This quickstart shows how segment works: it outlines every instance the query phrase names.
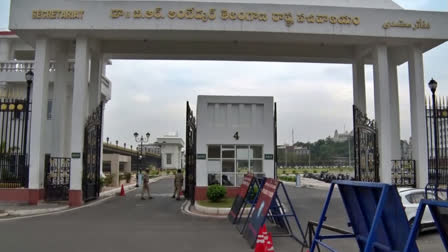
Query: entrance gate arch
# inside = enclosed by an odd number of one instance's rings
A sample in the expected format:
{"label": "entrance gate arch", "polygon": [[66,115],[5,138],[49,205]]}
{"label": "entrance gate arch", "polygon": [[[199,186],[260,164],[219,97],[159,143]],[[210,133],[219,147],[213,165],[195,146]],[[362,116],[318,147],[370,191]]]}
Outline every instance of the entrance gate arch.
{"label": "entrance gate arch", "polygon": [[[402,9],[391,0],[381,1],[319,1],[319,5],[310,1],[279,0],[275,5],[265,1],[170,1],[99,1],[15,0],[11,3],[10,28],[16,35],[35,48],[33,98],[33,121],[30,131],[39,133],[46,124],[44,104],[47,100],[49,80],[54,71],[48,71],[49,64],[56,59],[61,66],[75,58],[75,63],[66,70],[74,73],[67,76],[73,87],[69,92],[73,106],[79,106],[83,109],[65,107],[59,111],[71,111],[71,126],[67,132],[59,131],[67,136],[68,153],[80,155],[86,145],[86,160],[71,159],[72,174],[79,174],[83,171],[83,187],[79,175],[71,177],[73,203],[81,202],[81,189],[96,188],[98,178],[96,170],[100,159],[96,139],[100,137],[92,127],[87,132],[85,140],[71,137],[84,135],[83,123],[86,118],[86,103],[92,101],[97,105],[96,92],[90,92],[100,81],[98,77],[108,60],[135,59],[216,60],[303,62],[352,64],[354,76],[354,104],[361,106],[366,103],[364,70],[366,64],[372,64],[374,70],[375,112],[382,134],[376,134],[367,127],[357,127],[356,131],[358,148],[355,155],[357,179],[379,181],[378,167],[381,167],[381,181],[391,183],[390,171],[392,158],[390,142],[399,143],[399,136],[392,134],[392,125],[385,122],[399,120],[398,110],[390,109],[390,101],[398,101],[398,97],[391,95],[393,86],[397,85],[396,66],[409,62],[412,124],[412,138],[420,140],[414,142],[412,146],[416,161],[418,188],[427,183],[426,134],[424,124],[425,116],[421,109],[424,102],[423,54],[448,40],[448,30],[444,28],[448,14],[436,12],[418,12]],[[47,143],[43,134],[31,134],[31,145],[29,185],[42,190],[43,153],[39,153]],[[188,177],[193,179],[188,185],[194,185],[194,143],[190,143]],[[57,82],[65,77],[59,69],[54,73],[60,76]],[[8,68],[18,63],[7,63]],[[191,134],[190,139],[195,139],[195,134]]]}

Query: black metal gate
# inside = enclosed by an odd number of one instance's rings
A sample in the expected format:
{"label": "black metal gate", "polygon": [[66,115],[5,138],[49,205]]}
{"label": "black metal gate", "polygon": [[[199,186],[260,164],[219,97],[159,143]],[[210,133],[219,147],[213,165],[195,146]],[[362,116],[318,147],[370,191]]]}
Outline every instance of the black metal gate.
{"label": "black metal gate", "polygon": [[28,100],[8,99],[0,99],[0,182],[0,188],[9,188],[28,187],[29,165],[29,148],[30,126],[31,104]]}
{"label": "black metal gate", "polygon": [[377,131],[375,121],[370,119],[361,111],[355,106],[353,106],[354,134],[354,150],[355,172],[355,180],[361,181],[376,182],[380,182],[379,173],[379,158],[377,142]]}
{"label": "black metal gate", "polygon": [[90,115],[86,123],[85,129],[84,142],[83,169],[83,200],[86,201],[97,199],[99,197],[100,189],[100,166],[101,148],[102,140],[101,142],[102,121],[103,103],[100,103],[96,110]]}
{"label": "black metal gate", "polygon": [[[427,141],[428,161],[428,188],[434,190],[436,185],[440,188],[445,188],[446,191],[448,187],[448,99],[445,97],[436,100],[436,108],[433,107],[431,98],[427,100],[426,110]],[[434,111],[437,114],[434,116]],[[435,142],[437,137],[437,143]]]}
{"label": "black metal gate", "polygon": [[66,158],[50,157],[50,155],[45,155],[45,179],[44,183],[45,189],[45,201],[63,201],[69,199],[70,177],[71,158]]}
{"label": "black metal gate", "polygon": [[191,200],[191,203],[194,204],[195,197],[196,175],[196,123],[194,115],[189,105],[189,102],[187,102],[186,115],[186,172],[185,177],[186,175],[185,197]]}

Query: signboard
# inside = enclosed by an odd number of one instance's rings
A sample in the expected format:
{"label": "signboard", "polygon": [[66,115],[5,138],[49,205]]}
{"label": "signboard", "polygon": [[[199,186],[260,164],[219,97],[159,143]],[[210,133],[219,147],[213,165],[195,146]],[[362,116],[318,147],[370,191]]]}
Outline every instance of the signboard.
{"label": "signboard", "polygon": [[71,156],[73,159],[77,159],[81,158],[81,153],[73,152]]}
{"label": "signboard", "polygon": [[249,220],[248,228],[245,229],[244,236],[248,241],[252,248],[254,247],[257,237],[259,231],[265,221],[271,205],[273,199],[276,194],[278,188],[279,182],[271,178],[267,178],[257,201],[257,203]]}
{"label": "signboard", "polygon": [[274,155],[272,154],[264,154],[264,159],[267,160],[273,160],[274,159]]}
{"label": "signboard", "polygon": [[196,159],[201,160],[205,160],[206,158],[206,154],[197,154],[197,155]]}
{"label": "signboard", "polygon": [[254,182],[255,180],[253,174],[246,174],[244,177],[243,183],[241,184],[239,192],[234,201],[230,213],[229,211],[228,217],[229,221],[233,224],[235,224],[237,217],[240,212],[243,205],[248,195],[249,189],[253,188]]}

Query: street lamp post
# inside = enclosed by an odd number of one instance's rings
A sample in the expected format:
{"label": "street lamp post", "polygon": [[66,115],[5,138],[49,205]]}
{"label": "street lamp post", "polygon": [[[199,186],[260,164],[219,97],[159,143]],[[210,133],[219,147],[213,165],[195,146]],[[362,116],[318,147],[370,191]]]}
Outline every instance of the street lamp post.
{"label": "street lamp post", "polygon": [[27,92],[25,110],[25,115],[24,122],[25,120],[24,132],[25,132],[23,140],[24,147],[23,152],[25,158],[26,158],[27,146],[28,126],[29,113],[30,95],[31,84],[33,83],[34,78],[34,74],[30,69],[25,75],[26,80],[27,84]]}
{"label": "street lamp post", "polygon": [[439,156],[438,147],[439,147],[438,143],[439,139],[438,138],[438,118],[436,104],[436,98],[435,94],[437,87],[438,83],[433,79],[432,78],[428,85],[432,93],[432,100],[433,114],[434,134],[434,145],[435,165],[436,176],[435,179],[435,196],[436,200],[438,200],[438,196],[439,176]]}
{"label": "street lamp post", "polygon": [[136,182],[136,187],[138,187],[138,176],[140,172],[140,168],[143,156],[143,143],[145,143],[149,142],[150,134],[151,133],[146,133],[146,139],[143,135],[139,137],[139,135],[136,131],[134,134],[135,139],[137,143],[140,143],[140,149],[139,162],[137,167]]}

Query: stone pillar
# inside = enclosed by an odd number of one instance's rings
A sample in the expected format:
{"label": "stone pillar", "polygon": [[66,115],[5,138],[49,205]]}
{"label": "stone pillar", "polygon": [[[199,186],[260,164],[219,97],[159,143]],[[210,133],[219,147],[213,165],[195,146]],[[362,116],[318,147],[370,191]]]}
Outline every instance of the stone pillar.
{"label": "stone pillar", "polygon": [[45,160],[43,149],[45,149],[45,130],[47,119],[47,105],[49,65],[49,41],[45,38],[39,38],[36,40],[35,51],[34,82],[32,88],[32,108],[30,144],[29,188],[30,195],[29,198],[29,204],[37,204],[39,199],[41,199],[43,185]]}
{"label": "stone pillar", "polygon": [[119,185],[119,177],[120,173],[119,169],[120,159],[120,155],[118,154],[112,154],[110,159],[111,161],[111,167],[112,185],[114,187],[118,187]]}
{"label": "stone pillar", "polygon": [[356,59],[354,63],[352,64],[353,82],[353,96],[354,104],[358,109],[364,113],[366,113],[366,101],[365,80],[365,74],[364,63],[362,59]]}
{"label": "stone pillar", "polygon": [[411,122],[412,148],[412,157],[416,162],[416,166],[417,188],[424,188],[428,182],[428,171],[427,148],[426,122],[425,107],[424,77],[423,64],[423,53],[421,49],[416,47],[411,47],[408,51],[409,56],[408,69],[409,73],[410,95]]}
{"label": "stone pillar", "polygon": [[390,108],[391,140],[391,160],[401,160],[400,125],[399,100],[398,82],[397,69],[397,65],[393,61],[389,53],[389,84],[390,104]]}
{"label": "stone pillar", "polygon": [[66,117],[65,115],[66,120],[64,123],[66,128],[65,131],[65,137],[64,152],[64,156],[69,157],[71,156],[71,133],[72,123],[71,125],[72,117],[73,97],[73,79],[69,81],[69,83],[66,88],[66,104],[65,111]]}
{"label": "stone pillar", "polygon": [[86,110],[88,81],[89,59],[88,39],[84,37],[79,37],[76,39],[75,62],[74,82],[73,91],[72,118],[71,125],[71,153],[79,153],[81,158],[72,158],[71,167],[70,181],[69,204],[72,206],[78,206],[82,204],[82,178],[83,162],[84,126],[86,119]]}
{"label": "stone pillar", "polygon": [[132,156],[127,156],[127,161],[124,165],[124,172],[127,173],[131,173],[132,161]]}
{"label": "stone pillar", "polygon": [[62,41],[57,45],[56,62],[56,73],[54,85],[54,89],[53,110],[54,111],[52,119],[53,123],[53,132],[52,134],[53,140],[52,155],[58,157],[66,157],[65,146],[65,142],[67,141],[66,132],[66,123],[67,115],[66,111],[67,101],[68,62],[68,54],[67,47]]}
{"label": "stone pillar", "polygon": [[375,111],[375,118],[378,130],[378,137],[377,135],[379,152],[379,171],[380,181],[386,183],[391,183],[391,126],[390,121],[391,115],[389,105],[390,105],[389,82],[389,72],[387,46],[383,45],[378,45],[373,49],[374,67],[374,89]]}

